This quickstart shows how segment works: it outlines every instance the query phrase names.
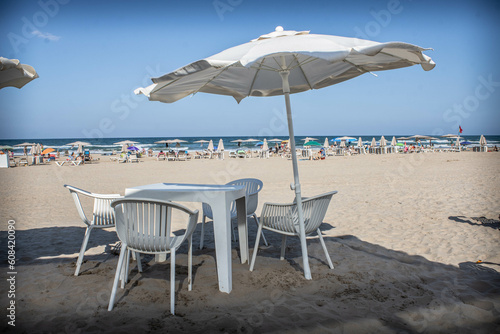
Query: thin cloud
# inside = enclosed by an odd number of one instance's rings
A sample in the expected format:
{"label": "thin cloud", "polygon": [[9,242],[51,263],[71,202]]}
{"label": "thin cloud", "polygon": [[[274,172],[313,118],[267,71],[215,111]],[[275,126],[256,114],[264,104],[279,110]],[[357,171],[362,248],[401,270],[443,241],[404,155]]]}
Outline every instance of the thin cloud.
{"label": "thin cloud", "polygon": [[57,41],[61,38],[60,36],[56,36],[50,33],[44,33],[38,30],[35,30],[31,33],[34,35],[42,39],[48,40],[51,41]]}

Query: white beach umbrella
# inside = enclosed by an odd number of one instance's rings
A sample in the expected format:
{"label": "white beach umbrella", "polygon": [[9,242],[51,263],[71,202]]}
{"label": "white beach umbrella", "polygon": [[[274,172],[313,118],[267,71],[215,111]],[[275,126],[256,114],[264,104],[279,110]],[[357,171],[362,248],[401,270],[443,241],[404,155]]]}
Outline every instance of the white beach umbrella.
{"label": "white beach umbrella", "polygon": [[79,145],[84,146],[88,146],[92,144],[88,142],[78,141],[74,141],[76,142],[72,142],[64,145],[71,146],[77,146]]}
{"label": "white beach umbrella", "polygon": [[208,151],[213,151],[214,149],[213,140],[210,140],[207,148]]}
{"label": "white beach umbrella", "polygon": [[343,139],[340,143],[340,147],[346,147],[346,141],[344,140]]}
{"label": "white beach umbrella", "polygon": [[16,87],[20,89],[29,82],[39,77],[35,70],[32,66],[24,64],[20,64],[20,61],[16,59],[8,59],[0,56],[0,89],[11,86],[12,87]]}
{"label": "white beach umbrella", "polygon": [[363,142],[361,137],[358,138],[357,146],[359,147],[363,147]]}
{"label": "white beach umbrella", "polygon": [[387,146],[387,142],[384,136],[381,136],[380,142],[380,146],[382,147]]}
{"label": "white beach umbrella", "polygon": [[303,139],[301,139],[307,143],[309,141],[314,141],[318,140],[317,138],[307,137]]}
{"label": "white beach umbrella", "polygon": [[200,140],[192,142],[195,143],[200,143],[200,146],[204,147],[203,146],[204,143],[209,143],[209,141],[207,140]]}
{"label": "white beach umbrella", "polygon": [[396,145],[397,147],[397,141],[394,135],[391,141],[391,146],[395,147]]}
{"label": "white beach umbrella", "polygon": [[274,138],[273,139],[269,139],[268,142],[282,142],[283,140],[282,139]]}
{"label": "white beach umbrella", "polygon": [[268,151],[269,149],[268,144],[266,139],[264,139],[262,147],[263,152],[264,151]]}
{"label": "white beach umbrella", "polygon": [[323,146],[327,148],[329,147],[329,142],[327,137],[326,136]]}
{"label": "white beach umbrella", "polygon": [[482,136],[481,134],[479,144],[482,146],[487,146],[487,142],[483,134]]}
{"label": "white beach umbrella", "polygon": [[218,151],[220,152],[224,151],[224,146],[222,138],[219,141],[217,148]]}
{"label": "white beach umbrella", "polygon": [[375,147],[376,145],[376,141],[374,137],[373,138],[371,142],[371,147]]}
{"label": "white beach umbrella", "polygon": [[436,65],[430,58],[422,53],[426,49],[413,45],[400,42],[381,43],[365,40],[335,36],[310,34],[306,31],[283,31],[283,27],[277,27],[275,32],[261,36],[250,42],[231,48],[213,56],[200,60],[160,77],[152,79],[153,84],[145,88],[136,89],[136,93],[146,95],[150,100],[170,103],[199,92],[232,96],[239,102],[247,96],[269,96],[284,95],[285,99],[291,150],[294,181],[291,188],[295,191],[299,231],[300,235],[305,278],[311,280],[302,208],[302,201],[290,100],[290,94],[322,88],[348,80],[365,73],[406,67],[420,64],[424,70],[431,70]]}

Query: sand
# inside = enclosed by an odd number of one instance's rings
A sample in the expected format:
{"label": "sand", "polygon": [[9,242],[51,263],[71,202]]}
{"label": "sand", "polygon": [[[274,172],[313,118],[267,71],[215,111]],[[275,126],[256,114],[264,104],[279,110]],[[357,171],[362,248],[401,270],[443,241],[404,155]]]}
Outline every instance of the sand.
{"label": "sand", "polygon": [[[97,193],[123,193],[126,187],[162,182],[224,183],[237,178],[254,177],[265,182],[259,197],[258,215],[265,201],[288,202],[294,198],[289,186],[292,179],[291,161],[279,158],[261,159],[202,160],[170,162],[144,158],[137,164],[111,162],[103,155],[98,163],[78,167],[46,165],[0,169],[0,210],[0,253],[2,257],[0,292],[4,313],[11,300],[15,301],[15,328],[8,324],[9,318],[4,316],[0,324],[1,332],[52,333],[141,332],[232,333],[496,333],[500,333],[500,221],[500,154],[464,152],[330,157],[324,161],[299,161],[302,189],[305,196],[336,190],[322,227],[335,269],[329,270],[317,237],[307,239],[313,280],[303,279],[300,245],[296,237],[289,240],[285,262],[279,260],[281,236],[267,232],[266,236],[271,245],[259,249],[255,270],[250,273],[248,264],[240,264],[238,242],[233,242],[233,290],[229,295],[218,291],[212,224],[208,222],[204,249],[194,251],[194,282],[192,291],[187,291],[187,246],[182,246],[177,259],[176,316],[170,315],[169,262],[155,263],[151,256],[144,256],[145,271],[139,274],[133,261],[129,281],[124,290],[119,289],[114,310],[108,313],[107,308],[118,257],[117,236],[113,229],[93,231],[80,276],[73,276],[76,259],[84,235],[84,226],[78,215],[72,198],[63,185],[68,184]],[[14,220],[16,229],[15,299],[9,297],[7,256],[8,220]],[[256,225],[249,221],[251,253],[255,242]],[[200,204],[184,203],[191,209],[202,209]],[[194,236],[194,244],[199,245],[199,227]],[[92,203],[83,203],[87,210]]]}

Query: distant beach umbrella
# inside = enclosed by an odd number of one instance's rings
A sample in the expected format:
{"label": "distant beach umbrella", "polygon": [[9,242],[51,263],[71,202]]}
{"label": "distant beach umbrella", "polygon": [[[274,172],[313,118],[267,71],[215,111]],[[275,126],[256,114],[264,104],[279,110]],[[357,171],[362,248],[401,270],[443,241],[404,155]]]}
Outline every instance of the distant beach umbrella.
{"label": "distant beach umbrella", "polygon": [[323,146],[327,148],[328,146],[329,148],[329,142],[327,137],[326,136]]}
{"label": "distant beach umbrella", "polygon": [[371,142],[371,147],[375,147],[376,145],[376,140],[373,136],[373,138]]}
{"label": "distant beach umbrella", "polygon": [[88,142],[78,141],[74,141],[76,142],[72,142],[64,145],[69,146],[79,146],[77,145],[85,146],[89,146],[92,144]]}
{"label": "distant beach umbrella", "polygon": [[487,146],[487,142],[483,134],[482,136],[481,134],[479,144],[482,146]]}
{"label": "distant beach umbrella", "polygon": [[225,151],[224,150],[224,146],[222,138],[219,141],[218,146],[217,148],[219,152]]}
{"label": "distant beach umbrella", "polygon": [[301,139],[307,143],[309,141],[314,141],[318,140],[317,138],[307,137],[303,139]]}
{"label": "distant beach umbrella", "polygon": [[127,148],[127,150],[134,151],[139,151],[139,148],[135,146],[131,146]]}
{"label": "distant beach umbrella", "polygon": [[128,146],[126,147],[131,146],[135,144],[136,144],[140,143],[135,141],[129,140],[126,140],[122,141],[119,142],[113,143],[115,145],[126,145]]}
{"label": "distant beach umbrella", "polygon": [[208,151],[213,151],[214,149],[213,140],[210,140],[207,148]]}
{"label": "distant beach umbrella", "polygon": [[387,142],[384,136],[382,136],[380,140],[380,146],[382,147],[387,146]]}
{"label": "distant beach umbrella", "polygon": [[305,141],[304,146],[322,146],[319,142],[315,141],[311,141],[313,140],[306,142]]}
{"label": "distant beach umbrella", "polygon": [[294,183],[291,188],[295,191],[297,214],[297,224],[299,229],[304,275],[306,279],[311,279],[306,240],[302,204],[302,198],[298,167],[290,100],[290,94],[327,87],[356,77],[366,73],[407,67],[420,64],[424,70],[429,71],[435,67],[435,63],[422,52],[428,50],[414,45],[401,42],[380,43],[361,39],[336,36],[309,34],[309,31],[285,31],[280,25],[275,31],[257,38],[247,43],[233,47],[212,56],[187,65],[182,68],[152,80],[153,84],[145,88],[135,89],[136,94],[144,94],[152,101],[171,103],[198,92],[231,96],[239,102],[248,96],[271,96],[284,95],[288,122]]}
{"label": "distant beach umbrella", "polygon": [[200,146],[203,147],[203,143],[209,143],[209,141],[207,140],[200,140],[192,142],[195,143],[200,143]]}
{"label": "distant beach umbrella", "polygon": [[338,146],[342,147],[346,147],[346,142],[347,141],[344,140],[340,141],[340,145]]}
{"label": "distant beach umbrella", "polygon": [[348,142],[355,141],[356,139],[356,138],[345,136],[341,137],[338,137],[334,139],[334,141],[339,142],[343,141]]}
{"label": "distant beach umbrella", "polygon": [[273,139],[269,139],[268,142],[282,142],[283,140],[282,139],[274,138]]}
{"label": "distant beach umbrella", "polygon": [[397,141],[394,135],[391,141],[391,146],[397,146]]}
{"label": "distant beach umbrella", "polygon": [[268,151],[269,149],[268,144],[266,139],[265,138],[262,146],[262,150],[264,151]]}
{"label": "distant beach umbrella", "polygon": [[359,147],[363,147],[363,142],[361,137],[358,138],[357,146]]}
{"label": "distant beach umbrella", "polygon": [[48,154],[55,151],[55,149],[53,148],[48,148],[44,149],[41,153],[43,155]]}
{"label": "distant beach umbrella", "polygon": [[31,65],[21,64],[19,60],[15,59],[8,59],[0,56],[0,89],[11,86],[12,87],[21,88],[29,82],[39,77],[35,70]]}

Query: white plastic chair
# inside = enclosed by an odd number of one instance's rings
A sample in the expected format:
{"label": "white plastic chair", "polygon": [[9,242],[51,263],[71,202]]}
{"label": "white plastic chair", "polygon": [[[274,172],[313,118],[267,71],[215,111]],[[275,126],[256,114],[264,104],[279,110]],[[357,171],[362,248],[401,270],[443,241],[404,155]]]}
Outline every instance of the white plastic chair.
{"label": "white plastic chair", "polygon": [[[171,313],[175,315],[175,254],[177,250],[186,239],[188,240],[188,290],[191,291],[192,285],[192,235],[196,227],[198,216],[198,210],[192,211],[181,205],[166,201],[151,200],[142,198],[125,198],[114,201],[111,205],[116,211],[116,228],[118,236],[122,243],[121,249],[109,304],[108,311],[113,309],[116,292],[119,278],[122,277],[122,289],[127,281],[129,252],[152,254],[161,254],[170,253],[171,265],[170,271],[171,299]],[[188,221],[184,234],[179,236],[171,235],[171,219],[172,209],[187,213]],[[126,257],[126,267],[123,267]]]}
{"label": "white plastic chair", "polygon": [[[245,186],[246,192],[246,204],[247,218],[253,217],[258,226],[259,222],[257,216],[255,212],[257,208],[258,202],[258,194],[263,186],[263,182],[260,180],[252,178],[247,178],[231,181],[225,185],[241,185]],[[203,203],[202,207],[203,211],[202,224],[200,239],[200,249],[204,248],[203,247],[204,239],[204,227],[206,222],[206,218],[213,220],[213,215],[211,207],[207,204]],[[235,202],[233,202],[231,206],[231,220],[236,219],[237,217],[237,212]],[[263,240],[266,246],[268,245],[265,237],[263,233],[262,234]],[[237,239],[236,238],[233,228],[233,240]]]}
{"label": "white plastic chair", "polygon": [[[97,194],[93,193],[68,185],[64,185],[70,192],[73,197],[76,207],[81,219],[87,226],[84,238],[76,265],[75,276],[78,276],[91,232],[93,228],[107,228],[115,226],[115,217],[114,212],[110,205],[113,200],[121,198],[120,194]],[[84,211],[80,201],[79,195],[83,195],[94,199],[94,206],[91,220],[88,219]]]}
{"label": "white plastic chair", "polygon": [[[285,253],[286,240],[287,236],[300,236],[296,202],[287,204],[265,203],[261,212],[259,227],[250,267],[250,271],[253,271],[259,244],[260,232],[264,229],[278,233],[283,235],[282,240],[280,261],[284,259]],[[334,268],[329,255],[320,230],[319,228],[323,220],[332,197],[338,191],[334,191],[307,198],[303,198],[302,205],[303,210],[305,234],[308,235],[316,232],[319,238],[327,259],[330,269]]]}

